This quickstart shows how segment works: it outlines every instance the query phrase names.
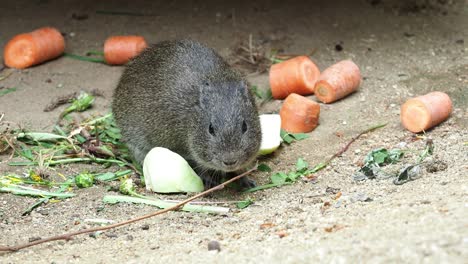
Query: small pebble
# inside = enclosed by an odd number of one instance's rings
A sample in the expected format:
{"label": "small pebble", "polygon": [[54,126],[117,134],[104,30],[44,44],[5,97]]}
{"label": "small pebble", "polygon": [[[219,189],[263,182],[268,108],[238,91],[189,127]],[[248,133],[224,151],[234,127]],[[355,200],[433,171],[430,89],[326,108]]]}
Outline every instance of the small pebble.
{"label": "small pebble", "polygon": [[41,237],[30,237],[28,241],[31,242],[37,241],[42,239],[41,238]]}
{"label": "small pebble", "polygon": [[89,15],[84,13],[73,13],[72,16],[73,19],[78,20],[85,20],[89,18]]}
{"label": "small pebble", "polygon": [[40,212],[40,214],[45,216],[49,215],[49,211],[45,210],[37,210],[39,214]]}
{"label": "small pebble", "polygon": [[219,252],[221,250],[220,245],[218,241],[212,240],[214,241],[210,241],[208,244],[208,250],[210,251],[217,250]]}
{"label": "small pebble", "polygon": [[110,238],[117,238],[117,234],[113,233],[105,233],[106,236]]}
{"label": "small pebble", "polygon": [[57,88],[62,88],[63,86],[62,82],[61,84],[60,82],[58,85],[57,83]]}
{"label": "small pebble", "polygon": [[149,230],[149,226],[150,225],[146,224],[141,227],[143,231],[144,230]]}
{"label": "small pebble", "polygon": [[407,143],[405,142],[401,142],[397,144],[398,149],[399,148],[403,148],[407,146]]}
{"label": "small pebble", "polygon": [[370,202],[374,200],[367,195],[368,194],[363,193],[359,193],[355,195],[354,198],[357,201],[366,202]]}
{"label": "small pebble", "polygon": [[335,50],[339,52],[341,52],[343,50],[343,46],[340,44],[336,44],[335,46]]}

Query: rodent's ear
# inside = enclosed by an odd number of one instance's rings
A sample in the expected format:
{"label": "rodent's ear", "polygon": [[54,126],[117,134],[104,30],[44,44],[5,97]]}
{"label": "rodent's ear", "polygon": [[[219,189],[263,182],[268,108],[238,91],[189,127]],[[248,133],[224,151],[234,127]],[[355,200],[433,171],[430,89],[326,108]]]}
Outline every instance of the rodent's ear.
{"label": "rodent's ear", "polygon": [[241,82],[240,89],[241,91],[244,96],[249,97],[249,93],[250,93],[249,89],[249,85],[246,81],[242,80]]}
{"label": "rodent's ear", "polygon": [[199,103],[200,107],[204,109],[208,109],[209,107],[210,99],[209,101],[211,90],[211,89],[210,85],[208,81],[204,82],[203,85],[198,85],[199,93]]}

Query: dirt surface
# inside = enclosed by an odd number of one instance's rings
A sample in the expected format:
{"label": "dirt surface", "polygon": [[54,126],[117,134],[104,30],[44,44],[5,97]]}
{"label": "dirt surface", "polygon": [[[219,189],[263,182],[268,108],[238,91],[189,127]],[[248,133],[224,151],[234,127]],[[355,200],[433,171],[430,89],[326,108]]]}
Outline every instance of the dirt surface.
{"label": "dirt surface", "polygon": [[[176,38],[189,37],[202,41],[232,60],[236,44],[251,37],[263,46],[291,54],[304,54],[316,49],[312,58],[322,70],[338,60],[350,58],[360,66],[365,80],[358,92],[334,104],[321,105],[320,126],[305,140],[281,148],[273,156],[261,159],[275,171],[290,171],[300,156],[310,164],[316,164],[335,153],[360,131],[377,124],[388,122],[387,126],[358,139],[348,151],[319,173],[316,181],[300,181],[295,184],[249,194],[241,194],[228,190],[209,196],[205,201],[228,201],[252,198],[256,204],[242,210],[234,208],[227,215],[214,215],[174,212],[100,234],[96,237],[84,235],[69,241],[54,242],[11,253],[0,253],[0,263],[168,263],[311,263],[315,262],[420,263],[465,263],[468,258],[468,145],[468,25],[468,1],[429,1],[311,1],[307,3],[284,1],[240,1],[222,5],[215,1],[116,1],[21,1],[2,1],[0,48],[14,35],[45,25],[58,26],[66,36],[67,52],[82,54],[90,50],[99,50],[106,36],[117,34],[142,34],[150,42]],[[16,91],[0,97],[0,111],[5,113],[4,119],[36,131],[51,131],[63,107],[47,113],[42,110],[55,97],[82,90],[100,89],[104,95],[96,100],[93,109],[75,116],[79,118],[108,113],[113,89],[123,68],[62,58],[22,71],[5,69],[0,75],[12,72],[8,78],[0,81],[0,88],[17,87]],[[27,217],[20,214],[37,199],[0,193],[0,245],[12,245],[92,226],[84,219],[99,218],[121,221],[155,211],[152,207],[132,204],[104,205],[101,198],[108,193],[106,184],[73,191],[77,197],[40,206]],[[391,179],[356,182],[352,177],[367,152],[378,147],[401,148],[408,153],[400,164],[412,163],[424,146],[424,140],[417,140],[399,124],[399,106],[407,98],[435,90],[445,91],[453,98],[454,110],[450,119],[426,134],[434,141],[435,151],[425,164],[420,178],[402,185],[394,185]],[[0,156],[0,172],[24,173],[28,168],[7,166],[9,155]],[[250,82],[262,89],[268,89],[268,74],[249,74]],[[83,170],[84,166],[63,166],[50,173],[72,175]],[[144,13],[144,16],[100,14],[100,10]],[[261,112],[277,112],[282,102],[276,101],[262,107]],[[268,182],[269,173],[257,172],[252,176],[259,184]],[[208,251],[208,243],[213,240],[219,241],[221,251]],[[73,15],[87,14],[87,19],[74,19]],[[159,196],[165,199],[182,199],[182,196]],[[98,171],[106,171],[101,167],[91,167]]]}

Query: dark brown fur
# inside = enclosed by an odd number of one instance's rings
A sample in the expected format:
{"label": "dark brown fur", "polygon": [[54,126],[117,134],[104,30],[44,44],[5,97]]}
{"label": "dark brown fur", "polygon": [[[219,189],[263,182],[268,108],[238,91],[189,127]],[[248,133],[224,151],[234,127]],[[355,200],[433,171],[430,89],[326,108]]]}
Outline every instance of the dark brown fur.
{"label": "dark brown fur", "polygon": [[215,51],[191,40],[161,42],[150,47],[128,64],[115,91],[112,107],[116,121],[122,131],[123,138],[137,161],[142,163],[146,154],[155,146],[165,147],[183,156],[209,185],[216,184],[212,180],[215,175],[240,171],[253,162],[256,157],[260,145],[261,137],[260,125],[254,99],[249,90],[246,82],[240,74],[232,69]]}

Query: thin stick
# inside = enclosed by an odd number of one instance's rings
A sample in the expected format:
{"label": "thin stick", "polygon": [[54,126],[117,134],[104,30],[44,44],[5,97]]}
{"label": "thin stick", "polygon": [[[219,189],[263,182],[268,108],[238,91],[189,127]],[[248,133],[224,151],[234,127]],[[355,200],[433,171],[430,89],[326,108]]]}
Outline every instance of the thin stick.
{"label": "thin stick", "polygon": [[377,125],[365,130],[356,136],[351,139],[341,150],[336,153],[325,162],[325,165],[328,165],[331,161],[337,157],[341,156],[343,153],[347,151],[347,150],[353,142],[360,138],[363,135],[373,131],[379,128],[381,128],[387,125],[386,123],[384,124]]}
{"label": "thin stick", "polygon": [[45,243],[53,241],[62,240],[70,240],[73,236],[107,230],[150,218],[158,215],[177,210],[184,205],[190,202],[206,195],[215,191],[223,189],[226,185],[239,179],[251,173],[257,169],[257,165],[255,167],[239,175],[234,177],[227,181],[205,191],[183,201],[171,207],[161,210],[145,215],[125,221],[110,225],[101,227],[90,228],[69,233],[50,237],[27,243],[14,246],[0,246],[0,252],[11,252],[20,250],[26,248]]}

